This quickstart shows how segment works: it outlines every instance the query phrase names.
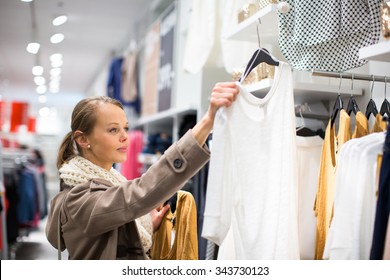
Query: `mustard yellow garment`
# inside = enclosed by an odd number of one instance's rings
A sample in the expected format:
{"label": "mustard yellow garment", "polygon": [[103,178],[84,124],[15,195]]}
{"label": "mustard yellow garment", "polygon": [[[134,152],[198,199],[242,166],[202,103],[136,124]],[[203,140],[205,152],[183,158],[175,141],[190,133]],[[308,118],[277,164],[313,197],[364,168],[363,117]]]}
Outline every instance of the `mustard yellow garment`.
{"label": "mustard yellow garment", "polygon": [[[168,210],[158,230],[153,237],[153,244],[151,250],[151,258],[154,260],[198,260],[198,254],[197,223],[196,206],[195,201],[191,193],[184,191],[178,191],[177,203],[176,204],[176,209],[174,213]],[[172,228],[175,233],[175,238],[171,249],[171,240]],[[172,221],[173,217],[175,220],[174,227]]]}
{"label": "mustard yellow garment", "polygon": [[317,195],[314,207],[315,214],[317,218],[316,233],[316,240],[315,259],[322,259],[326,238],[329,228],[332,216],[335,188],[336,162],[337,158],[337,154],[340,150],[343,144],[351,138],[350,117],[344,109],[339,112],[340,115],[339,122],[338,134],[336,135],[335,125],[332,126],[330,120],[326,129],[324,142],[322,148]]}
{"label": "mustard yellow garment", "polygon": [[360,137],[368,135],[369,130],[368,121],[365,115],[360,111],[356,113],[356,124],[352,138],[360,138]]}
{"label": "mustard yellow garment", "polygon": [[387,127],[386,122],[382,120],[383,116],[379,113],[375,116],[375,122],[373,127],[371,131],[371,133],[380,132],[386,131]]}

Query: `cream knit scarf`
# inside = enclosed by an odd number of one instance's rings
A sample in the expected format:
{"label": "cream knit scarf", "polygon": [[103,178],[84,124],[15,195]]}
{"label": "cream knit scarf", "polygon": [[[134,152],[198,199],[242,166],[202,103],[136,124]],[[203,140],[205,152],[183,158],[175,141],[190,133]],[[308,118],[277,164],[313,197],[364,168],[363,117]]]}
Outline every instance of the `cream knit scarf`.
{"label": "cream knit scarf", "polygon": [[[75,186],[86,182],[90,180],[90,179],[101,178],[111,182],[114,185],[118,185],[122,182],[125,182],[127,179],[116,170],[112,167],[110,171],[108,171],[96,165],[81,156],[77,156],[73,158],[67,163],[64,163],[59,170],[60,177],[67,185],[71,186]],[[148,252],[152,245],[152,236],[153,232],[151,216],[148,214],[141,217],[136,220],[137,225],[142,244],[145,252]]]}

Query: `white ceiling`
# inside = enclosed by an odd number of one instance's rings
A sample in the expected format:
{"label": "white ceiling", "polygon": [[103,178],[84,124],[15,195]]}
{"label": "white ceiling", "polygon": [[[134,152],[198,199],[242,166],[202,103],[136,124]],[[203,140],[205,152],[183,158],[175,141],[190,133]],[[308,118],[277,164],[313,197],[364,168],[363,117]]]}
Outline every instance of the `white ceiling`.
{"label": "white ceiling", "polygon": [[[129,0],[65,0],[58,1],[49,0],[34,0],[34,5],[36,16],[37,38],[41,45],[39,56],[44,69],[44,77],[48,82],[50,66],[49,56],[54,53],[59,52],[63,53],[63,63],[59,93],[46,93],[48,103],[56,101],[60,104],[66,100],[83,96],[103,67],[108,67],[114,53],[119,53],[124,50],[132,38],[142,38],[151,15],[151,5],[157,1]],[[0,94],[3,100],[18,100],[36,103],[38,99],[31,69],[35,61],[34,55],[27,52],[26,47],[32,38],[32,20],[29,3],[18,0],[0,0]],[[68,15],[68,20],[64,25],[55,27],[50,23],[54,17],[62,13]],[[62,32],[65,36],[64,41],[56,45],[50,44],[49,37],[57,32]]]}

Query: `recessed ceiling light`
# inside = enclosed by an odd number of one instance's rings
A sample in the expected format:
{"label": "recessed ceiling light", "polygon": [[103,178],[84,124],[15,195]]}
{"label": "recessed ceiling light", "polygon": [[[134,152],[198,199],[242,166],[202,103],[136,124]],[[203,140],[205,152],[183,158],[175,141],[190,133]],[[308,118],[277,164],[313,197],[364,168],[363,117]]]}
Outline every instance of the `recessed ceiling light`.
{"label": "recessed ceiling light", "polygon": [[50,109],[47,107],[41,107],[43,108],[39,109],[39,115],[42,117],[48,117],[50,114]]}
{"label": "recessed ceiling light", "polygon": [[47,99],[48,98],[44,95],[39,95],[38,98],[39,103],[46,103]]}
{"label": "recessed ceiling light", "polygon": [[37,76],[41,76],[42,75],[44,70],[42,66],[36,65],[37,66],[33,66],[32,71],[33,75]]}
{"label": "recessed ceiling light", "polygon": [[62,61],[63,57],[64,56],[60,53],[55,53],[51,55],[50,56],[49,58],[51,62],[58,61]]}
{"label": "recessed ceiling light", "polygon": [[29,53],[36,54],[38,53],[40,46],[40,44],[36,42],[32,42],[28,44],[26,49]]}
{"label": "recessed ceiling light", "polygon": [[57,34],[52,35],[50,39],[51,43],[56,44],[62,42],[64,39],[64,34],[60,33],[55,33]]}
{"label": "recessed ceiling light", "polygon": [[61,74],[62,70],[61,68],[52,68],[50,71],[50,75],[53,76],[59,76]]}
{"label": "recessed ceiling light", "polygon": [[51,62],[51,66],[54,68],[61,67],[63,65],[63,61],[61,60],[57,60],[59,61],[53,61]]}
{"label": "recessed ceiling light", "polygon": [[38,86],[36,89],[36,91],[38,94],[42,94],[46,93],[47,89],[47,86],[43,85]]}
{"label": "recessed ceiling light", "polygon": [[45,83],[45,78],[41,76],[36,76],[35,78],[34,76],[34,81],[36,85],[41,86],[39,85],[44,85]]}
{"label": "recessed ceiling light", "polygon": [[53,19],[52,23],[54,26],[58,26],[64,24],[67,20],[67,16],[63,15],[60,15]]}
{"label": "recessed ceiling light", "polygon": [[32,2],[34,0],[20,0],[23,2]]}

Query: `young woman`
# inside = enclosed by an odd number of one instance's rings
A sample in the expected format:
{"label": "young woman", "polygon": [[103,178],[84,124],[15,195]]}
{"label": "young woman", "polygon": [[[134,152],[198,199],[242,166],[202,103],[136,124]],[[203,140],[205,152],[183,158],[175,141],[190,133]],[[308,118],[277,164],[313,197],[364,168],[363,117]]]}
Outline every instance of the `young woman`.
{"label": "young woman", "polygon": [[148,259],[148,251],[151,247],[153,230],[157,229],[168,207],[157,208],[181,188],[209,159],[209,151],[204,144],[212,129],[216,111],[222,106],[230,106],[238,94],[238,90],[234,82],[216,83],[213,89],[208,110],[204,117],[190,130],[167,150],[158,161],[145,172],[140,178],[128,181],[112,167],[114,163],[119,163],[125,160],[129,140],[127,134],[129,125],[122,105],[114,99],[102,96],[83,99],[77,104],[72,113],[71,130],[65,137],[60,147],[57,162],[60,178],[60,192],[52,199],[46,227],[46,235],[51,245],[60,250],[68,249],[69,259]]}

